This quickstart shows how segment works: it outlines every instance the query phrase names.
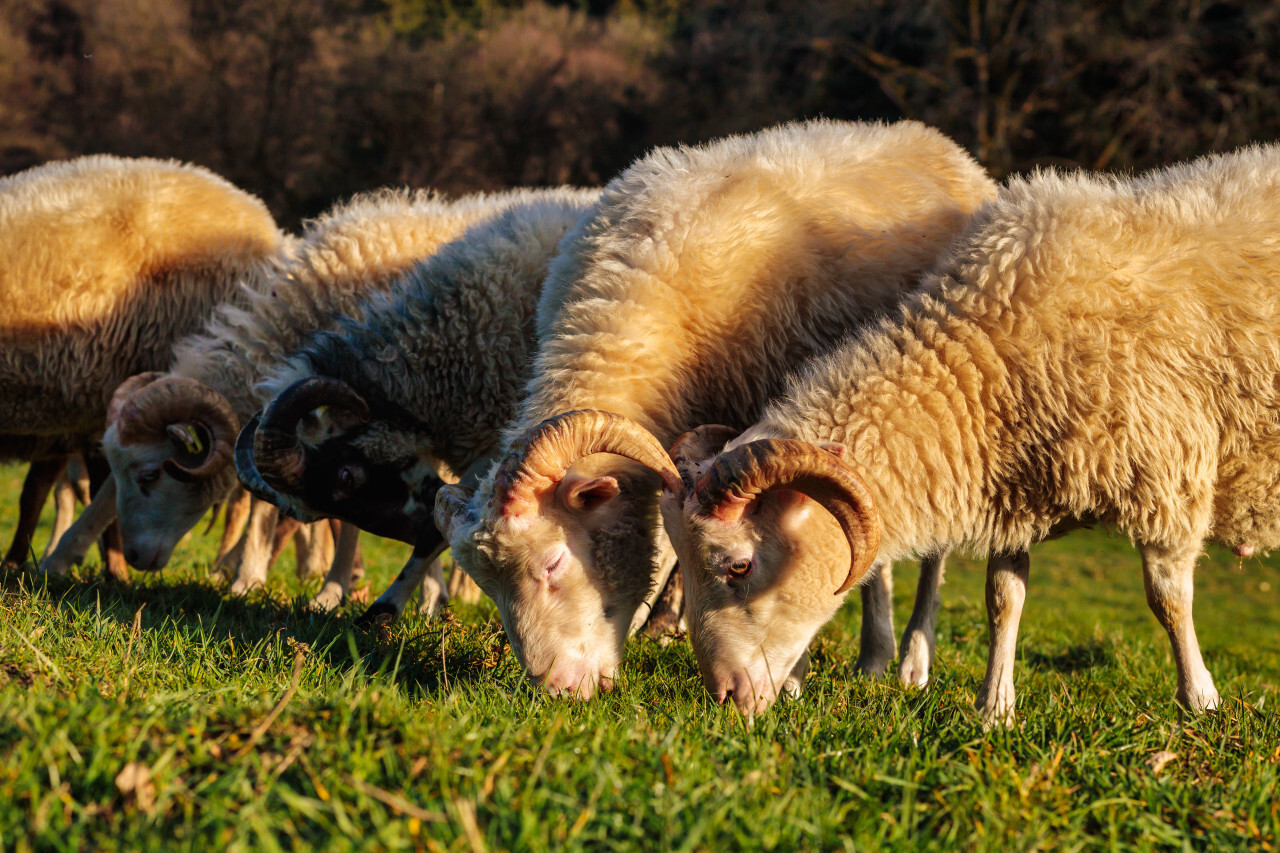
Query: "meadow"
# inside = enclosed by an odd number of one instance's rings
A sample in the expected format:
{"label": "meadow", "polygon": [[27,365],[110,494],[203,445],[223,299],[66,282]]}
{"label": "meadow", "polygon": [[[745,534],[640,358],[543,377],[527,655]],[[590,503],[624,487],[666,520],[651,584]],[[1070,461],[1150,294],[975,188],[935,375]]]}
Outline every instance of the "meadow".
{"label": "meadow", "polygon": [[[989,849],[1271,849],[1276,845],[1280,751],[1280,557],[1239,558],[1213,547],[1197,567],[1196,619],[1205,656],[1224,700],[1216,714],[1184,717],[1172,701],[1175,679],[1168,641],[1146,607],[1138,555],[1124,536],[1092,529],[1035,548],[1019,646],[1017,726],[985,732],[971,707],[987,653],[982,562],[958,557],[949,562],[932,682],[924,692],[857,676],[857,596],[819,637],[803,698],[786,701],[752,724],[705,693],[687,643],[633,642],[617,689],[590,703],[560,701],[532,690],[506,644],[493,607],[457,605],[441,620],[410,619],[368,627],[354,624],[364,605],[348,604],[331,618],[312,615],[303,607],[310,584],[294,578],[291,551],[277,564],[267,590],[232,600],[208,573],[217,535],[190,535],[166,570],[122,586],[102,581],[96,555],[72,578],[49,582],[30,571],[0,576],[0,850],[179,849],[674,850]],[[366,581],[375,597],[407,556],[406,547],[365,537]],[[0,530],[7,536],[15,520],[21,469],[0,468]],[[911,608],[916,570],[900,565],[895,600],[899,631]]]}

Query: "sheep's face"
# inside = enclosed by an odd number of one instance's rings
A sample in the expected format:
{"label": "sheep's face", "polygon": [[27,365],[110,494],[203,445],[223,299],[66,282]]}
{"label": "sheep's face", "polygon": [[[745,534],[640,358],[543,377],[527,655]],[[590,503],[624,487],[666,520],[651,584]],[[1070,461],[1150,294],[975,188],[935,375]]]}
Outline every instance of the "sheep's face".
{"label": "sheep's face", "polygon": [[838,525],[815,502],[794,491],[780,490],[756,497],[737,520],[725,521],[701,513],[693,497],[683,503],[668,492],[661,499],[662,516],[684,576],[686,617],[692,643],[706,687],[721,703],[731,699],[743,713],[751,715],[765,712],[785,687],[797,692],[809,641],[840,607],[844,595],[832,595],[849,569],[849,549]]}
{"label": "sheep's face", "polygon": [[229,463],[203,479],[191,481],[177,479],[165,465],[167,459],[194,469],[200,464],[210,445],[207,428],[198,423],[176,423],[163,435],[124,444],[114,423],[103,438],[103,448],[115,479],[118,520],[126,560],[134,568],[147,571],[162,569],[168,562],[175,546],[213,504],[225,496],[235,485],[235,469]]}
{"label": "sheep's face", "polygon": [[302,487],[288,495],[314,515],[339,518],[377,535],[413,543],[420,528],[431,525],[435,494],[442,482],[423,451],[424,440],[419,431],[388,419],[375,419],[345,428],[326,419],[316,424],[299,424],[299,437],[307,455]]}
{"label": "sheep's face", "polygon": [[436,520],[452,549],[453,559],[496,603],[513,650],[533,681],[553,693],[588,698],[614,681],[631,619],[651,587],[654,572],[655,488],[652,475],[615,456],[597,453],[575,463],[558,483],[541,493],[536,508],[515,516],[492,508],[492,475],[474,494],[460,486],[443,486],[437,499]]}

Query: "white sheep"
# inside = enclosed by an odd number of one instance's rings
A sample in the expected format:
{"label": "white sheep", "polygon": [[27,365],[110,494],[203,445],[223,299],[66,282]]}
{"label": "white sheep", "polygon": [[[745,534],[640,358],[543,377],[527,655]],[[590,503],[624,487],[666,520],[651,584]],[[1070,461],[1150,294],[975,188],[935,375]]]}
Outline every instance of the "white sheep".
{"label": "white sheep", "polygon": [[[740,426],[751,423],[794,365],[831,347],[850,330],[890,310],[943,250],[974,209],[996,192],[992,181],[966,153],[941,134],[918,123],[877,124],[812,121],[721,140],[699,148],[657,148],[608,185],[598,211],[564,240],[539,304],[540,345],[527,395],[506,435],[506,456],[473,491],[464,484],[440,489],[435,518],[452,545],[453,559],[496,601],[514,650],[533,679],[550,690],[587,696],[613,679],[634,614],[674,561],[660,556],[656,477],[642,466],[671,469],[660,446],[700,423],[713,419]],[[875,666],[883,667],[893,654],[891,629],[880,634]],[[578,409],[601,410],[612,415],[563,416]]]}
{"label": "white sheep", "polygon": [[33,460],[30,495],[24,495],[24,505],[35,507],[21,522],[6,562],[20,562],[29,551],[36,518],[68,452],[84,450],[92,462],[112,391],[128,376],[167,364],[174,340],[192,332],[281,246],[284,239],[262,202],[204,169],[175,162],[100,155],[50,163],[0,180],[0,400],[0,458]]}
{"label": "white sheep", "polygon": [[1142,555],[1148,604],[1170,637],[1177,669],[1177,702],[1194,711],[1215,707],[1219,697],[1201,657],[1192,622],[1192,572],[1206,538],[1247,551],[1280,546],[1280,384],[1280,147],[1270,145],[1209,157],[1131,179],[1049,172],[1010,181],[996,202],[982,209],[939,267],[899,312],[795,378],[763,416],[715,457],[682,502],[679,483],[663,501],[664,518],[686,574],[691,636],[708,688],[751,714],[765,709],[776,695],[775,683],[870,565],[956,546],[991,555],[986,580],[991,655],[977,705],[987,722],[1008,722],[1014,710],[1013,656],[1032,544],[1092,518],[1132,536]]}
{"label": "white sheep", "polygon": [[264,383],[267,395],[276,395],[258,423],[246,427],[236,459],[243,479],[277,495],[293,514],[336,516],[369,530],[415,544],[414,557],[367,615],[400,614],[412,590],[423,584],[422,608],[427,614],[448,599],[436,560],[444,545],[430,517],[440,482],[492,464],[502,427],[513,417],[527,375],[534,338],[534,314],[549,260],[562,236],[593,208],[600,191],[560,188],[509,193],[510,205],[499,215],[480,223],[406,274],[391,291],[368,300],[357,317],[344,321],[338,329],[318,334]]}
{"label": "white sheep", "polygon": [[[126,557],[134,567],[152,571],[164,567],[178,541],[214,503],[227,497],[237,484],[232,455],[236,432],[264,402],[255,388],[264,375],[314,331],[357,309],[363,296],[392,285],[403,272],[480,219],[504,208],[505,197],[477,195],[449,201],[427,192],[378,191],[341,203],[307,227],[306,231],[239,302],[221,305],[202,330],[176,344],[169,374],[134,377],[117,391],[102,446],[112,466]],[[263,500],[253,507],[232,594],[241,594],[265,582],[276,518],[275,506]],[[342,588],[338,599],[313,602],[321,609],[332,609],[348,589],[358,530],[350,526],[341,533],[331,577]],[[53,571],[76,557],[67,548],[45,563]]]}

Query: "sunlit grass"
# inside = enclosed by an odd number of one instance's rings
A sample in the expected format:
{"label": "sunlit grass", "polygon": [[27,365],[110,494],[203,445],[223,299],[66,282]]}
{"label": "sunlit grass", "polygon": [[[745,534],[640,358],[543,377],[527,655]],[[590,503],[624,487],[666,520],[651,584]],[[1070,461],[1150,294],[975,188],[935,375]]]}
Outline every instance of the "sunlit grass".
{"label": "sunlit grass", "polygon": [[[708,700],[687,644],[631,646],[618,690],[588,704],[559,702],[528,689],[490,606],[464,607],[443,622],[409,618],[389,627],[353,628],[357,604],[328,619],[310,615],[287,553],[267,592],[230,600],[207,572],[216,536],[191,537],[168,570],[124,588],[100,582],[95,564],[66,581],[46,583],[31,572],[0,580],[0,846],[7,850],[190,847],[205,849],[607,849],[676,850],[873,848],[949,849],[1114,848],[1268,849],[1275,844],[1280,727],[1274,709],[1280,676],[1280,560],[1235,558],[1216,549],[1199,565],[1196,606],[1201,642],[1225,704],[1217,714],[1183,720],[1171,700],[1175,682],[1168,642],[1145,606],[1138,556],[1124,538],[1089,530],[1036,549],[1019,649],[1019,725],[1011,731],[984,732],[970,706],[986,661],[981,563],[956,558],[949,567],[933,681],[924,693],[854,676],[858,612],[853,605],[819,637],[804,698],[785,702],[753,725]],[[375,595],[398,569],[407,548],[368,540],[364,548]],[[11,531],[20,472],[1,469],[0,530]],[[910,609],[915,569],[899,570],[897,604],[900,625]]]}

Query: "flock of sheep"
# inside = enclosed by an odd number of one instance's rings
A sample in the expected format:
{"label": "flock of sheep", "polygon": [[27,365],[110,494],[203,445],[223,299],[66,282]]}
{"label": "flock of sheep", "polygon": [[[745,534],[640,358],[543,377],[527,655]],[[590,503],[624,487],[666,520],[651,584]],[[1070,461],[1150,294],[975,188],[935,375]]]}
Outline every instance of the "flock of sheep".
{"label": "flock of sheep", "polygon": [[[943,562],[953,547],[988,555],[989,662],[976,705],[989,724],[1007,723],[1014,713],[1013,661],[1032,544],[1094,522],[1125,532],[1141,550],[1148,603],[1173,644],[1179,703],[1196,712],[1219,701],[1191,621],[1194,565],[1208,539],[1247,555],[1280,544],[1280,146],[1257,146],[1129,178],[1042,172],[997,186],[961,148],[925,125],[808,121],[693,147],[655,149],[601,189],[521,190],[449,200],[430,194],[378,191],[339,205],[296,236],[282,234],[260,202],[201,168],[96,155],[0,179],[0,457],[30,462],[7,567],[24,563],[42,504],[60,477],[58,538],[39,570],[61,575],[100,542],[112,571],[163,569],[178,541],[217,503],[228,507],[219,561],[234,572],[234,594],[264,584],[273,549],[296,536],[300,571],[329,571],[311,606],[329,612],[347,596],[359,567],[359,530],[412,543],[412,559],[366,615],[398,615],[418,589],[425,614],[469,589],[458,571],[446,587],[441,553],[495,601],[514,652],[534,683],[585,699],[613,683],[629,635],[686,625],[707,689],[752,715],[803,686],[810,640],[856,585],[864,603],[859,669],[927,684]],[[898,656],[891,615],[892,561],[921,559],[921,583]],[[68,528],[72,462],[82,457],[94,491],[86,510]]]}

